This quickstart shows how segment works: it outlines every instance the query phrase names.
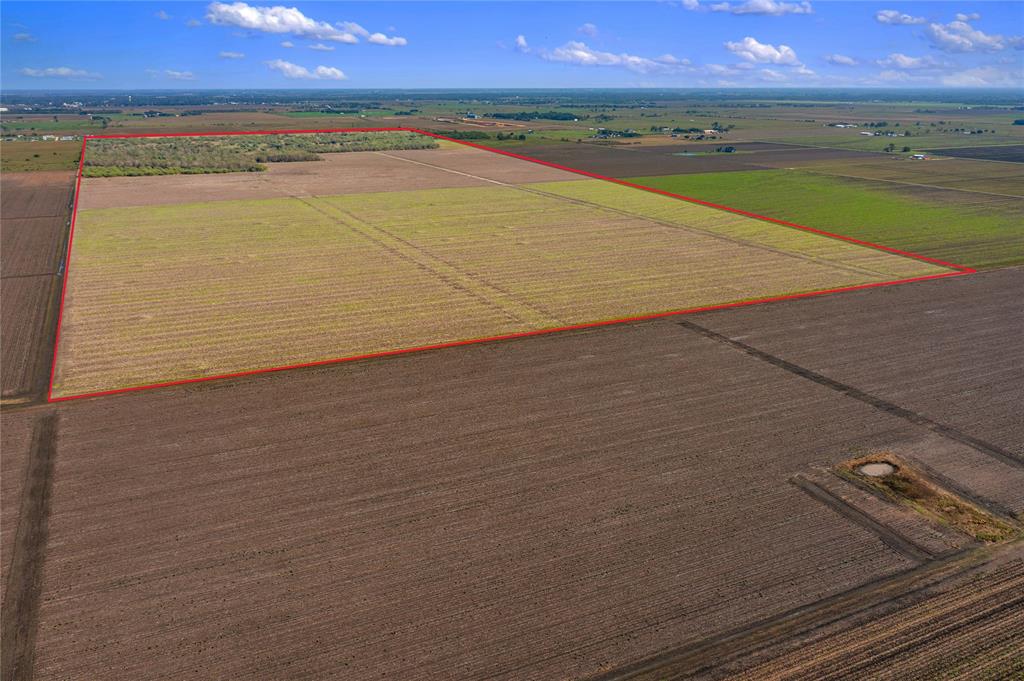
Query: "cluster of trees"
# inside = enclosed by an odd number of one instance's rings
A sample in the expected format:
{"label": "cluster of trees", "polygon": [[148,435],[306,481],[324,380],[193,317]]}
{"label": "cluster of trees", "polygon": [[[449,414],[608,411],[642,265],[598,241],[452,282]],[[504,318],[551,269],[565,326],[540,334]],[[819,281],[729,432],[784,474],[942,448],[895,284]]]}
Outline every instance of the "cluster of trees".
{"label": "cluster of trees", "polygon": [[496,140],[516,140],[525,141],[528,137],[522,133],[518,134],[514,133],[507,133],[507,134],[498,132],[496,136]]}
{"label": "cluster of trees", "polygon": [[145,138],[96,140],[90,143],[83,170],[84,176],[154,175],[235,172],[257,172],[265,170],[264,162],[318,161],[321,153],[437,148],[434,138],[410,132],[334,133]]}

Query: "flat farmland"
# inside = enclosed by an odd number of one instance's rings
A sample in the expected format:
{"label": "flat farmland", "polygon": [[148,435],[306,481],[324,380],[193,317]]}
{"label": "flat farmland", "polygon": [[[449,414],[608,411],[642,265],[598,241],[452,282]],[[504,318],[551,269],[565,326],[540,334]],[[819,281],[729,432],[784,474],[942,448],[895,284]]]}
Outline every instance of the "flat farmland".
{"label": "flat farmland", "polygon": [[954,157],[1020,163],[1024,163],[1024,144],[1004,144],[999,145],[973,146],[969,147],[929,149],[931,153]]}
{"label": "flat farmland", "polygon": [[[621,186],[466,147],[427,150],[339,153],[321,166],[334,181],[308,178],[309,166],[277,186],[283,194],[305,182],[308,191],[280,198],[217,201],[111,207],[119,195],[129,204],[148,192],[130,191],[131,183],[165,178],[92,178],[83,183],[53,395],[64,396],[523,332],[769,296],[950,272],[946,268]],[[434,188],[394,191],[385,167],[423,173]],[[194,185],[209,179],[222,189],[225,175],[177,176]],[[343,194],[345,178],[362,176],[355,193]],[[103,192],[111,180],[118,189]],[[378,191],[365,192],[373,180]]]}
{"label": "flat farmland", "polygon": [[82,678],[101,670],[106,679],[273,676],[279,678],[320,678],[338,674],[353,678],[586,678],[673,646],[695,642],[916,566],[915,562],[785,481],[810,463],[830,463],[922,433],[918,427],[693,334],[668,320],[542,337],[61,404],[53,498],[36,649],[37,679]]}
{"label": "flat farmland", "polygon": [[812,169],[780,169],[725,173],[688,174],[632,178],[634,182],[713,202],[723,203],[742,209],[972,267],[996,267],[1024,262],[1024,233],[1018,228],[1024,218],[1024,207],[1020,198],[877,180],[835,176]]}
{"label": "flat farmland", "polygon": [[4,173],[0,178],[0,282],[3,298],[0,315],[0,393],[5,398],[19,397],[40,385],[41,357],[49,343],[50,324],[47,315],[54,289],[53,284],[61,260],[74,184],[74,175],[67,172],[36,172],[32,173]]}

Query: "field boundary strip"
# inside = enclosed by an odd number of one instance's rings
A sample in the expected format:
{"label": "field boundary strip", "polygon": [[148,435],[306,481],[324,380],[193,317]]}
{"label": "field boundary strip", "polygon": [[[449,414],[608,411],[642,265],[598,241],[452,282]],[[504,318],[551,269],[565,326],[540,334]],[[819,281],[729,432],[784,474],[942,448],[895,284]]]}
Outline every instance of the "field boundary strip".
{"label": "field boundary strip", "polygon": [[[240,377],[399,355],[585,329],[775,302],[938,279],[975,273],[977,269],[866,241],[754,213],[579,169],[414,128],[404,127],[365,127],[300,130],[279,130],[146,133],[83,136],[76,181],[70,228],[64,260],[64,268],[47,399],[51,403]],[[58,397],[53,396],[63,317],[87,143],[92,139],[111,139],[331,133],[354,133],[359,132],[410,132],[600,180],[748,217],[947,268],[950,272],[746,300],[605,320],[427,345],[207,376],[175,380]]]}

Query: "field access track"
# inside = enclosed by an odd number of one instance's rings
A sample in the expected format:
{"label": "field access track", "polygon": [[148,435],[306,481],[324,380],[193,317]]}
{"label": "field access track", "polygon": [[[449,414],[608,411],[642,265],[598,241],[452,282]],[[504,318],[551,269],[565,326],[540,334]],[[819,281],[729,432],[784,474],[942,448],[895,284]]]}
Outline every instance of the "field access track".
{"label": "field access track", "polygon": [[[60,399],[536,333],[610,323],[780,297],[954,275],[965,269],[670,195],[444,140],[439,149],[328,154],[325,162],[271,164],[269,172],[159,177],[91,178],[82,182],[50,397]],[[394,171],[405,184],[394,187]]]}

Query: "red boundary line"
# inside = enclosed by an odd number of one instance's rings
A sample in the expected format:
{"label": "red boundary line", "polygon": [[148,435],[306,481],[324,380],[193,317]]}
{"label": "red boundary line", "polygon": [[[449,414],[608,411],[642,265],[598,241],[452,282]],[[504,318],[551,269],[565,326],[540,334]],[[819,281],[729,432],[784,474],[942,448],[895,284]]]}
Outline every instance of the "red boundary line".
{"label": "red boundary line", "polygon": [[[110,135],[84,135],[76,181],[73,209],[68,241],[47,401],[52,403],[92,397],[97,397],[158,388],[305,368],[447,348],[613,325],[680,315],[820,296],[829,294],[904,284],[975,273],[975,269],[878,244],[793,223],[578,169],[413,128],[401,127],[370,127],[304,130],[145,133]],[[67,285],[70,271],[71,255],[87,140],[105,139],[220,136],[270,134],[300,134],[346,132],[385,132],[389,131],[413,132],[573,173],[749,217],[949,268],[956,271],[945,273],[849,286],[628,317],[486,337],[441,343],[373,353],[179,380],[59,397],[52,397]]]}

